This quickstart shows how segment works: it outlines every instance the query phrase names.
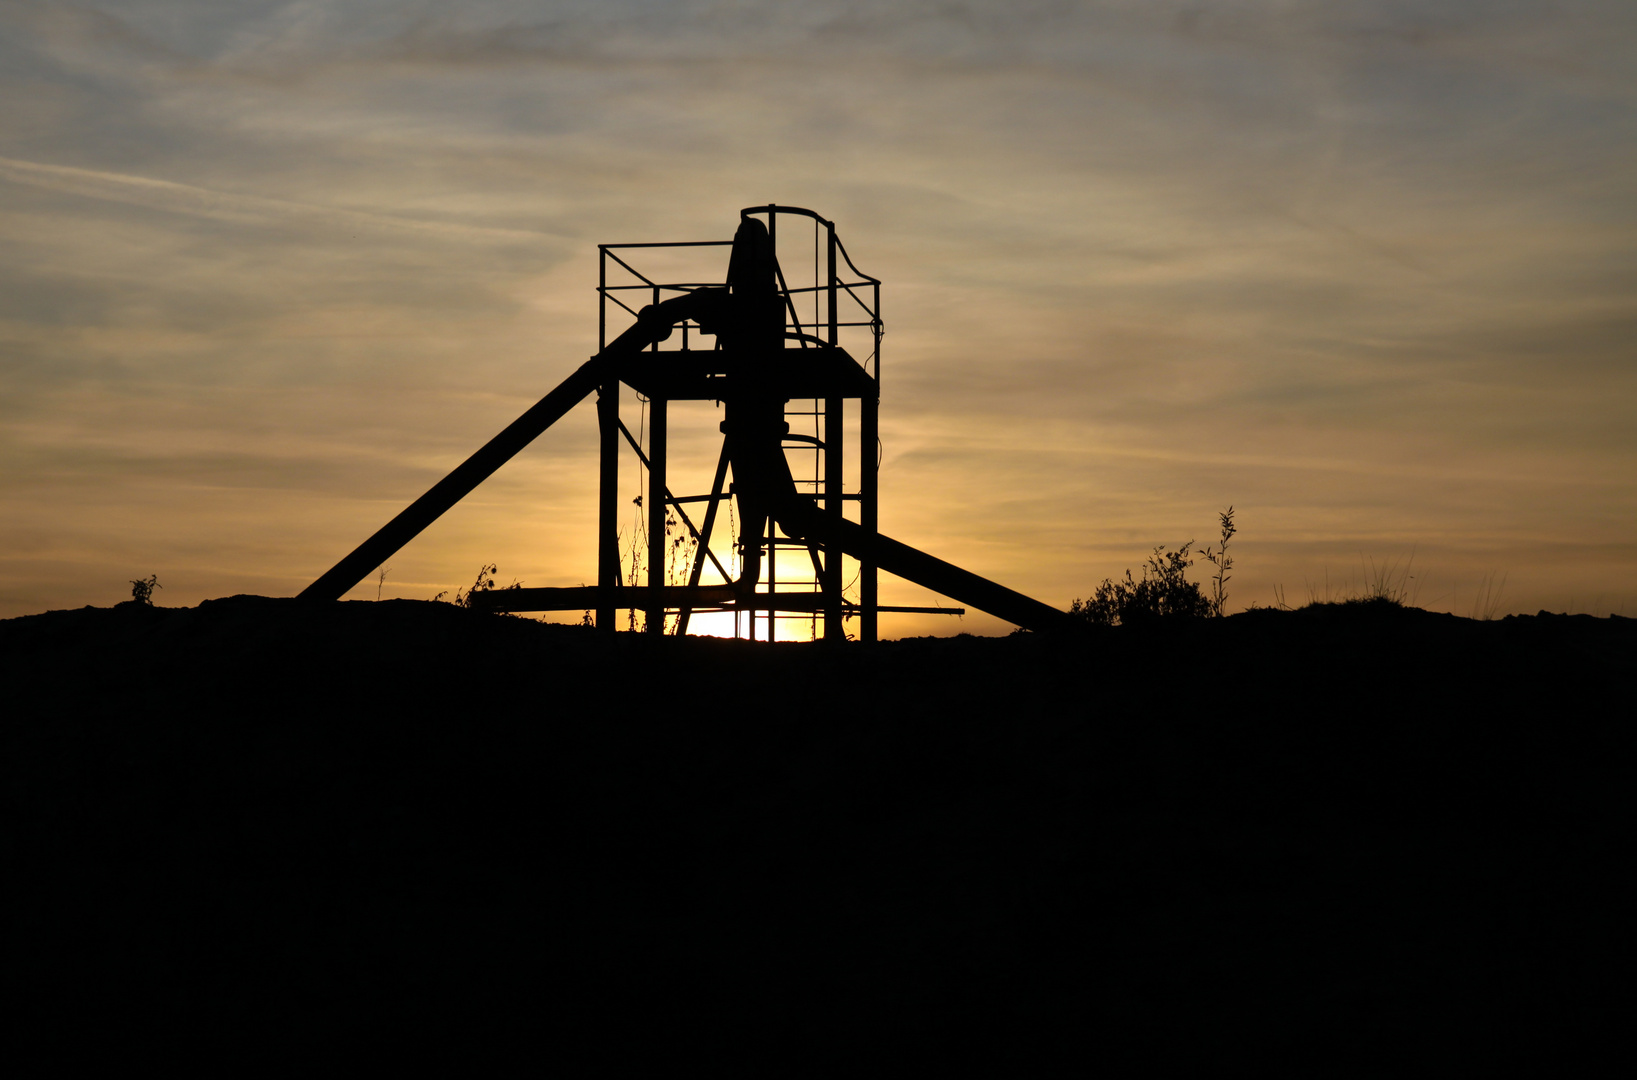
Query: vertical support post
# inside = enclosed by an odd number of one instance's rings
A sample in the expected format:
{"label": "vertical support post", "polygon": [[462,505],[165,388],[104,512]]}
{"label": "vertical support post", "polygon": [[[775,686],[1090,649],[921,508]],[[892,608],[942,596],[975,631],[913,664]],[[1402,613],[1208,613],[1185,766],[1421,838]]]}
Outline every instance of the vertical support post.
{"label": "vertical support post", "polygon": [[668,547],[665,526],[668,512],[666,470],[667,448],[667,400],[655,397],[650,401],[649,489],[646,495],[648,514],[648,583],[651,598],[646,611],[646,631],[651,634],[664,634],[665,608],[662,596],[665,579],[665,559]]}
{"label": "vertical support post", "polygon": [[[861,402],[860,433],[860,524],[872,543],[879,533],[877,448],[879,437],[879,400],[872,386]],[[867,643],[875,643],[878,635],[878,614],[877,569],[873,559],[861,559],[859,576],[860,588],[860,641]]]}
{"label": "vertical support post", "polygon": [[[776,641],[776,612],[772,606],[777,589],[776,574],[776,547],[775,541],[776,527],[771,517],[767,520],[766,545],[767,589],[770,605],[767,611],[767,640],[770,644]],[[772,256],[776,274],[778,274],[777,233],[777,205],[770,203],[767,207],[770,252]],[[790,299],[787,293],[783,299],[787,305]],[[752,621],[754,625],[755,614],[753,610]]]}
{"label": "vertical support post", "polygon": [[[844,399],[837,395],[825,399],[823,436],[824,442],[826,510],[834,522],[841,520],[843,516],[844,453]],[[825,598],[825,641],[842,641],[846,638],[842,621],[843,603],[843,555],[833,546],[825,552],[823,591]],[[835,225],[833,221],[825,223],[827,235],[827,341],[832,348],[839,345],[837,306],[836,242]]]}
{"label": "vertical support post", "polygon": [[881,353],[882,326],[880,299],[880,283],[876,282],[873,286],[873,299],[874,309],[872,315],[872,332],[874,337],[875,367],[874,377],[876,382],[875,391],[879,400],[882,362]]}
{"label": "vertical support post", "polygon": [[618,538],[618,493],[620,444],[618,406],[619,381],[616,377],[600,387],[597,405],[599,429],[598,558],[599,601],[596,611],[596,627],[600,632],[613,633],[615,629],[615,596],[621,586],[621,560]]}
{"label": "vertical support post", "polygon": [[[620,383],[617,375],[599,387],[597,405],[599,432],[598,559],[599,602],[596,611],[595,626],[600,633],[612,634],[615,629],[614,596],[620,586],[621,566],[617,529],[619,465],[618,396]],[[607,249],[599,244],[599,353],[606,347],[606,285]]]}
{"label": "vertical support post", "polygon": [[833,347],[839,345],[837,306],[838,294],[837,263],[837,246],[834,222],[826,222],[828,243],[827,271],[828,275],[827,294],[828,318],[828,344]]}

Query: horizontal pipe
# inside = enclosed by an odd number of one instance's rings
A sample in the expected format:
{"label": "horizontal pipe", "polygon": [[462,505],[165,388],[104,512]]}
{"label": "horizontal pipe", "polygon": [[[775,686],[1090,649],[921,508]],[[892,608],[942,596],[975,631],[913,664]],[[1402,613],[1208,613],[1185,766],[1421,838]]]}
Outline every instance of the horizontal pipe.
{"label": "horizontal pipe", "polygon": [[598,244],[599,249],[661,248],[680,247],[689,247],[732,246],[733,240],[723,240],[721,241],[690,241],[668,242],[628,243]]}
{"label": "horizontal pipe", "polygon": [[470,605],[481,610],[520,612],[594,609],[600,606],[618,608],[680,607],[686,605],[711,606],[731,604],[737,595],[732,586],[666,586],[659,589],[659,596],[655,599],[653,589],[646,586],[621,586],[607,591],[597,586],[554,588],[510,588],[471,593]]}
{"label": "horizontal pipe", "polygon": [[[473,608],[494,612],[532,612],[594,609],[600,606],[643,609],[656,605],[650,588],[642,586],[619,586],[605,599],[605,591],[596,586],[554,588],[507,588],[472,593],[470,603]],[[690,607],[725,610],[774,610],[804,613],[823,609],[827,599],[821,594],[759,593],[746,597],[737,596],[732,586],[666,586],[657,601],[667,608]],[[967,609],[911,606],[880,606],[881,612],[964,615]],[[848,617],[856,612],[856,606],[848,605]]]}

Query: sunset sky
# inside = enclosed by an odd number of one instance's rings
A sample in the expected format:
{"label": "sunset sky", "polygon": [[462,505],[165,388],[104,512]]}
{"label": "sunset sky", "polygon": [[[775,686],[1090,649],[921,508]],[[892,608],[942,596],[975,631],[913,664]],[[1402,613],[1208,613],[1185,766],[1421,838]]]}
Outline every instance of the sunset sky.
{"label": "sunset sky", "polygon": [[[0,2],[0,617],[126,599],[131,579],[156,573],[168,606],[243,592],[292,596],[572,371],[595,350],[597,243],[731,238],[740,207],[773,201],[832,217],[860,268],[884,280],[882,531],[1061,607],[1165,544],[1214,539],[1218,511],[1232,503],[1240,526],[1229,609],[1341,592],[1392,566],[1420,606],[1472,614],[1481,581],[1506,579],[1499,611],[1637,612],[1637,3],[1610,2],[633,2]],[[381,595],[424,598],[468,583],[483,562],[533,587],[594,581],[595,415],[588,402],[393,559]],[[1005,632],[999,619],[884,618],[883,634]],[[883,578],[883,603],[932,604],[927,589]]]}

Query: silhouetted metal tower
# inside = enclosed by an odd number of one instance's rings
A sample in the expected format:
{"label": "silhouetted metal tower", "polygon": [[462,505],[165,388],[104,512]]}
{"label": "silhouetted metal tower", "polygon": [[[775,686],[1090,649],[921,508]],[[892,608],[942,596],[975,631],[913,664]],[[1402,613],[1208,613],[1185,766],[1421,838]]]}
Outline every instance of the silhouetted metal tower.
{"label": "silhouetted metal tower", "polygon": [[[599,352],[565,382],[301,594],[335,600],[584,398],[596,391],[600,432],[598,584],[576,588],[495,590],[473,597],[485,606],[506,611],[595,610],[598,628],[612,632],[620,610],[643,611],[646,631],[685,633],[695,612],[732,612],[736,627],[774,641],[780,619],[805,619],[828,640],[844,639],[844,620],[857,616],[861,640],[875,641],[881,611],[960,613],[956,608],[881,607],[876,574],[881,568],[1021,625],[1042,629],[1066,625],[1066,614],[882,535],[878,531],[879,410],[881,375],[880,280],[858,271],[831,222],[808,209],[770,204],[744,209],[733,240],[599,245]],[[708,493],[675,495],[670,484],[672,403],[713,402],[721,414],[722,446]],[[628,447],[647,480],[641,495],[647,544],[620,551],[620,462]],[[621,417],[622,386],[636,394],[642,421],[635,435]],[[731,251],[724,278],[702,269],[697,256],[722,247]],[[738,525],[726,563],[717,551],[723,506]],[[848,402],[857,402],[854,438],[847,435]],[[635,319],[611,341],[608,332],[628,317]],[[685,550],[689,557],[679,566],[672,552]],[[791,454],[812,468],[792,469]],[[780,259],[781,217],[787,257]],[[704,508],[697,524],[687,508]],[[811,277],[805,270],[811,236]]]}

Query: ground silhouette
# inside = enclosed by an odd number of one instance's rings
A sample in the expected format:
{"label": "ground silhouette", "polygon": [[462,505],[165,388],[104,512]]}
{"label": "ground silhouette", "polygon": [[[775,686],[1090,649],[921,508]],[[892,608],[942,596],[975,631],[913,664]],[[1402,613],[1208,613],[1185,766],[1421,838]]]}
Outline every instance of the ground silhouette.
{"label": "ground silhouette", "polygon": [[0,623],[0,667],[15,703],[2,727],[12,919],[5,978],[39,1018],[38,1034],[71,1042],[86,1025],[262,1033],[286,1046],[388,1024],[403,1038],[450,1030],[537,1039],[561,1060],[608,1062],[627,1052],[695,1040],[721,1047],[975,1046],[1008,1031],[1004,1060],[1015,1065],[1067,1038],[1102,1060],[1233,1051],[1279,1032],[1351,1031],[1361,1061],[1426,1028],[1504,1043],[1547,1022],[1586,1037],[1624,1018],[1614,982],[1629,938],[1634,621],[1543,615],[1483,623],[1388,605],[1338,605],[1046,636],[903,640],[867,649],[613,635],[413,601],[319,603],[240,596],[181,609],[137,605],[55,612]]}

